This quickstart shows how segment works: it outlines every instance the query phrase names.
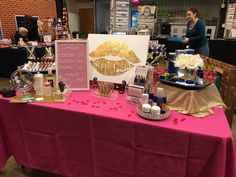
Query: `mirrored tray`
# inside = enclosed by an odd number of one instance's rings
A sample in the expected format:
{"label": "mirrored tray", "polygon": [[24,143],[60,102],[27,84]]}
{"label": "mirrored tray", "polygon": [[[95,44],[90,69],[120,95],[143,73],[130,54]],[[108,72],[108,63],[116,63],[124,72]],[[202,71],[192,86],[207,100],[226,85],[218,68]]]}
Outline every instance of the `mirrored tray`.
{"label": "mirrored tray", "polygon": [[154,114],[150,112],[151,113],[142,112],[142,106],[140,105],[138,105],[136,109],[137,109],[137,114],[141,117],[148,120],[159,121],[161,121],[167,119],[170,115],[170,110],[168,106],[166,112],[167,113],[161,114]]}
{"label": "mirrored tray", "polygon": [[211,84],[212,83],[206,83],[199,85],[193,84],[195,85],[190,84],[186,85],[188,84],[184,85],[186,84],[177,83],[176,80],[178,79],[177,77],[173,77],[169,79],[164,79],[160,77],[159,76],[159,80],[163,83],[174,86],[176,87],[185,89],[190,90],[196,90],[204,88]]}

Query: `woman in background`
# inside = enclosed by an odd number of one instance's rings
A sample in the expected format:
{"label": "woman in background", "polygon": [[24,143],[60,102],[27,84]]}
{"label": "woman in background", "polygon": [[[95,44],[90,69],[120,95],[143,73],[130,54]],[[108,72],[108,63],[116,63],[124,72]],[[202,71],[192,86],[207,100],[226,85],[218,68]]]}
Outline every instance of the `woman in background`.
{"label": "woman in background", "polygon": [[209,56],[209,48],[207,38],[205,35],[205,25],[203,21],[203,20],[198,17],[199,14],[197,10],[193,8],[191,8],[187,11],[186,15],[188,20],[187,27],[187,29],[185,37],[183,41],[184,43],[189,45],[190,47],[196,51],[194,52],[205,56]]}
{"label": "woman in background", "polygon": [[14,36],[15,44],[18,45],[19,45],[20,38],[22,38],[22,42],[27,43],[29,41],[28,36],[28,30],[26,28],[22,27],[20,27],[16,32]]}

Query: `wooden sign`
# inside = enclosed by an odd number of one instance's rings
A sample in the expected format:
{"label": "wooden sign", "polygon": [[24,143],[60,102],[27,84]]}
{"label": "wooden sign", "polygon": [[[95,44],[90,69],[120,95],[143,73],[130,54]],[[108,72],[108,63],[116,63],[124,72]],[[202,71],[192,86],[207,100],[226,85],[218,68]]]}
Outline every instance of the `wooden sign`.
{"label": "wooden sign", "polygon": [[87,41],[73,40],[58,40],[55,42],[56,64],[56,75],[57,83],[61,81],[66,84],[68,85],[71,90],[89,90],[88,65],[87,60],[88,56],[88,52]]}

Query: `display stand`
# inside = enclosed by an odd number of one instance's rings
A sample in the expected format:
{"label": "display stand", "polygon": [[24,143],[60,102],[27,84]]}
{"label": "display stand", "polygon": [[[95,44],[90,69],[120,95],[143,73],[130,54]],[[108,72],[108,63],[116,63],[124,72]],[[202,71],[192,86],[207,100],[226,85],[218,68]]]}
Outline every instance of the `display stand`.
{"label": "display stand", "polygon": [[71,90],[70,89],[66,89],[62,92],[58,91],[54,91],[52,94],[52,96],[37,96],[34,94],[33,93],[30,97],[26,97],[22,94],[20,94],[11,99],[10,103],[20,103],[35,102],[39,102],[48,103],[57,102],[62,103],[66,101],[67,99],[71,94]]}
{"label": "display stand", "polygon": [[26,46],[27,52],[27,58],[30,60],[35,60],[36,59],[35,52],[35,47],[33,46]]}

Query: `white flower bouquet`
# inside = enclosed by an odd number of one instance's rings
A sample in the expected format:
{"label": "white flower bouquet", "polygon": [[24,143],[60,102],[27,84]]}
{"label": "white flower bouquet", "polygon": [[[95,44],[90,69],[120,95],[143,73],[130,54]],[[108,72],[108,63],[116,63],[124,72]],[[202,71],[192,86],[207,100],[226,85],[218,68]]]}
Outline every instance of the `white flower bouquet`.
{"label": "white flower bouquet", "polygon": [[204,66],[204,62],[202,58],[201,58],[199,54],[195,55],[187,54],[181,54],[179,55],[178,55],[175,62],[175,66],[180,68],[181,69],[185,69],[192,70],[196,69],[201,68]]}

